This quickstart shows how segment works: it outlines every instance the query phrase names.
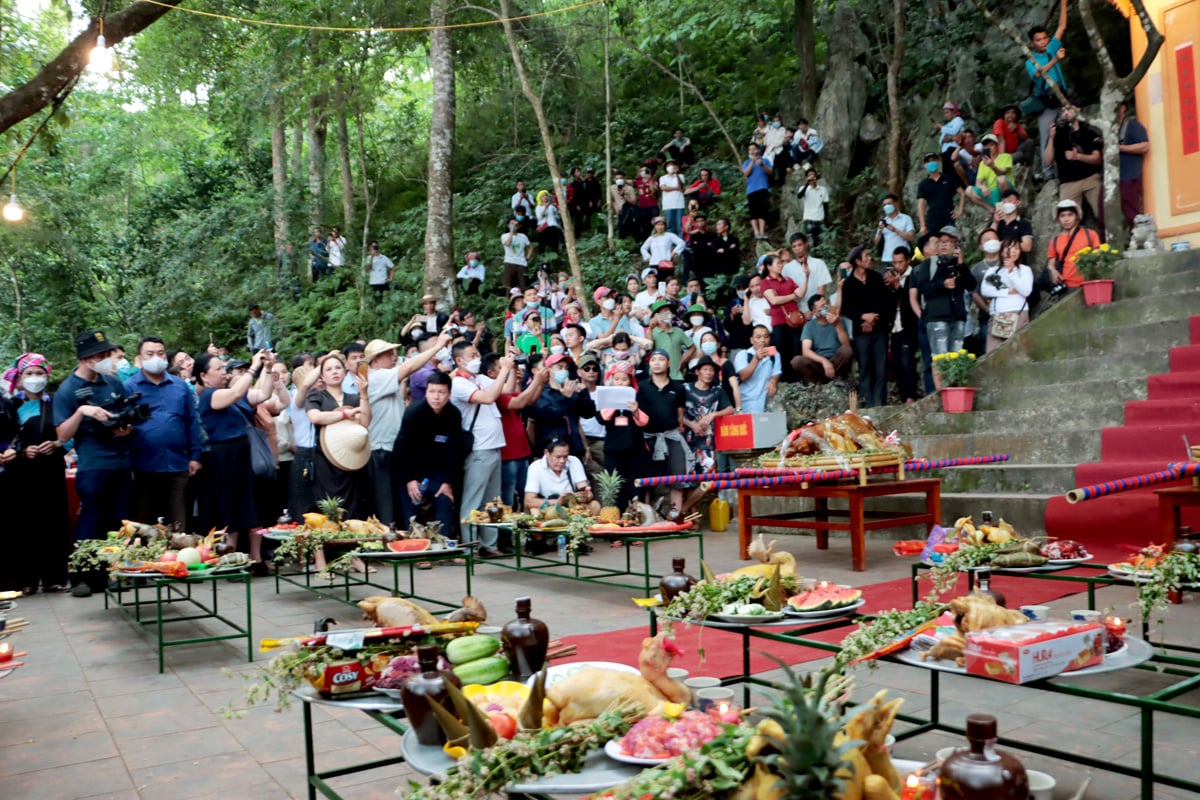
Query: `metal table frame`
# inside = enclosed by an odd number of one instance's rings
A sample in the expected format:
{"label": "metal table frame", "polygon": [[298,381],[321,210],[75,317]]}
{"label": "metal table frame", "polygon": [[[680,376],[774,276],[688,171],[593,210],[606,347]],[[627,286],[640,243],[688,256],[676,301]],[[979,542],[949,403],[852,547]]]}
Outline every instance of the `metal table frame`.
{"label": "metal table frame", "polygon": [[[642,591],[649,597],[663,575],[650,572],[650,544],[672,540],[696,539],[700,560],[704,558],[703,533],[697,529],[663,534],[593,535],[595,541],[606,542],[620,541],[625,548],[626,562],[624,570],[580,563],[580,555],[577,551],[570,553],[567,562],[554,557],[523,554],[525,531],[512,525],[514,555],[500,559],[487,559],[483,564],[533,574],[545,574],[577,581]],[[643,546],[643,563],[641,572],[634,572],[631,548],[635,543]],[[643,583],[637,584],[617,581],[611,579],[626,577],[641,577]],[[556,536],[552,529],[537,531],[548,536]],[[490,527],[505,527],[492,523]],[[565,568],[570,572],[554,571]]]}
{"label": "metal table frame", "polygon": [[[150,573],[136,578],[121,578],[122,583],[114,588],[111,582],[104,592],[106,610],[111,603],[122,611],[130,621],[143,631],[150,625],[154,625],[157,643],[159,673],[164,672],[164,652],[167,647],[240,639],[245,639],[247,644],[247,662],[253,662],[251,576],[247,571],[192,575],[184,579]],[[220,613],[217,588],[218,581],[243,583],[245,588],[246,616],[244,627]],[[164,638],[164,626],[169,623],[204,620],[214,619],[233,629],[232,633],[169,640]],[[191,604],[204,612],[174,617],[164,618],[164,605],[169,606],[177,602]],[[154,589],[154,617],[143,619],[142,606],[150,603],[141,599],[141,590]],[[211,606],[192,596],[193,585],[208,583],[211,589]],[[132,603],[119,595],[133,591]]]}
{"label": "metal table frame", "polygon": [[[416,563],[450,561],[461,558],[465,560],[465,594],[470,595],[475,562],[473,545],[465,545],[451,550],[429,550],[408,554],[401,554],[388,551],[359,551],[354,553],[366,563],[372,561],[390,563],[393,580],[391,587],[372,581],[369,573],[361,575],[344,571],[340,576],[331,574],[331,579],[322,581],[316,577],[321,573],[309,564],[301,565],[295,572],[283,572],[278,564],[274,564],[275,592],[280,593],[282,581],[324,598],[355,606],[359,602],[351,598],[351,589],[367,587],[398,597],[415,601],[433,613],[451,612],[461,607],[461,602],[456,601],[451,603],[417,594],[415,587]],[[408,592],[401,591],[400,569],[403,564],[408,566]]]}
{"label": "metal table frame", "polygon": [[[297,692],[292,695],[302,702],[307,792],[308,800],[316,800],[318,790],[328,800],[342,800],[342,796],[328,784],[327,780],[393,765],[405,763],[404,755],[394,756],[323,771],[316,770],[312,715],[312,704],[346,708],[344,701],[321,697],[314,693]],[[392,732],[402,736],[408,729],[404,722],[403,705],[398,701],[391,701],[377,693],[372,692],[361,695],[370,699],[379,698],[374,704],[379,708],[358,709]]]}

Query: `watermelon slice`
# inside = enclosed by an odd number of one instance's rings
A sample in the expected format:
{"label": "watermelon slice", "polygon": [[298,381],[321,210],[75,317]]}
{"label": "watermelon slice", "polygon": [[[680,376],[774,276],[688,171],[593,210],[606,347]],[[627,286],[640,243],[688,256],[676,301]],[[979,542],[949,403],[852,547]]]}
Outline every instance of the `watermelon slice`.
{"label": "watermelon slice", "polygon": [[788,599],[789,606],[798,611],[809,612],[831,610],[855,604],[863,596],[861,591],[831,584],[827,584],[796,595]]}
{"label": "watermelon slice", "polygon": [[387,546],[390,551],[399,553],[424,551],[428,549],[430,544],[430,539],[424,538],[414,538],[410,539],[397,540],[387,543]]}

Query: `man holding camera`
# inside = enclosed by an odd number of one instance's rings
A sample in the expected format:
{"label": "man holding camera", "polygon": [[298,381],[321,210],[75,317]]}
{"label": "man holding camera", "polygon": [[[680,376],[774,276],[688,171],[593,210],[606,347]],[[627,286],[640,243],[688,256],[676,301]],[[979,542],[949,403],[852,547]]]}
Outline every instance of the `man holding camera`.
{"label": "man holding camera", "polygon": [[[935,262],[930,264],[927,271],[923,271],[919,290],[924,302],[923,317],[925,321],[932,356],[962,349],[968,311],[964,302],[964,292],[973,292],[977,284],[969,268],[961,262],[958,231],[955,226],[949,225],[940,230],[940,251]],[[941,388],[939,375],[934,371],[934,381],[937,388]]]}
{"label": "man holding camera", "polygon": [[187,522],[185,497],[188,479],[200,470],[203,438],[196,406],[189,386],[182,380],[167,373],[166,349],[162,339],[150,335],[141,341],[138,348],[140,371],[125,381],[124,388],[129,395],[138,394],[150,410],[150,418],[135,428],[129,441],[134,472],[134,512],[139,520],[150,522],[160,517],[168,524]]}
{"label": "man holding camera", "polygon": [[811,295],[807,303],[811,317],[802,330],[802,353],[792,359],[792,368],[806,384],[823,384],[835,379],[847,377],[854,360],[854,355],[846,329],[840,322],[837,311],[830,308],[827,299],[821,295]]}
{"label": "man holding camera", "polygon": [[116,348],[101,331],[91,330],[75,338],[78,367],[62,384],[54,396],[54,418],[58,440],[65,443],[74,437],[78,463],[76,490],[82,505],[76,527],[76,540],[100,538],[106,530],[115,530],[126,515],[131,485],[131,464],[127,437],[131,431],[130,425],[114,425],[112,420],[122,407],[127,392],[115,376],[115,364],[112,356]]}
{"label": "man holding camera", "polygon": [[1102,151],[1103,143],[1099,131],[1079,121],[1077,109],[1066,107],[1061,110],[1052,135],[1044,151],[1044,161],[1047,166],[1054,164],[1059,181],[1059,201],[1071,200],[1081,207],[1086,202],[1098,220],[1098,227],[1103,235],[1103,206],[1101,200]]}

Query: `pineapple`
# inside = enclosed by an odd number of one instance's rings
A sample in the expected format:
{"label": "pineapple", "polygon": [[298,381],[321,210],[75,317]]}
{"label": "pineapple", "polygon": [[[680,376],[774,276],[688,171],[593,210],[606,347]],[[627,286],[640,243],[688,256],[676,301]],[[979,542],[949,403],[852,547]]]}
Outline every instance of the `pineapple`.
{"label": "pineapple", "polygon": [[599,521],[607,523],[619,523],[621,519],[621,512],[617,504],[619,492],[624,483],[624,478],[615,470],[599,472],[596,479],[598,498],[602,506],[599,512]]}
{"label": "pineapple", "polygon": [[839,735],[845,721],[831,695],[829,681],[832,673],[824,670],[813,686],[812,675],[801,680],[785,665],[780,662],[788,677],[786,688],[774,705],[763,712],[766,717],[748,751],[751,756],[777,778],[774,788],[778,796],[794,800],[841,798],[854,794],[856,778],[850,758],[859,742],[846,741],[845,734]]}
{"label": "pineapple", "polygon": [[337,497],[327,497],[316,503],[317,507],[328,520],[322,528],[332,530],[340,530],[342,526],[343,517],[345,510],[340,506],[344,499]]}

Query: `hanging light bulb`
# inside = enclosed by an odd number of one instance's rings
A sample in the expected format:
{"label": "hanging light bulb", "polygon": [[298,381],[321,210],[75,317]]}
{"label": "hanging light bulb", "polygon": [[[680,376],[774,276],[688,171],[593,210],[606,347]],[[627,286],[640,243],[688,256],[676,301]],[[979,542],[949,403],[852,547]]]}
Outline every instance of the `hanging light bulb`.
{"label": "hanging light bulb", "polygon": [[107,48],[106,42],[103,32],[103,17],[99,22],[99,34],[96,40],[96,43],[89,56],[89,67],[90,71],[100,73],[107,73],[112,69],[113,61],[113,55],[112,50]]}
{"label": "hanging light bulb", "polygon": [[9,201],[3,208],[2,212],[4,219],[10,222],[19,222],[24,218],[25,212],[23,208],[18,201],[15,191],[15,164],[12,173],[12,189]]}

